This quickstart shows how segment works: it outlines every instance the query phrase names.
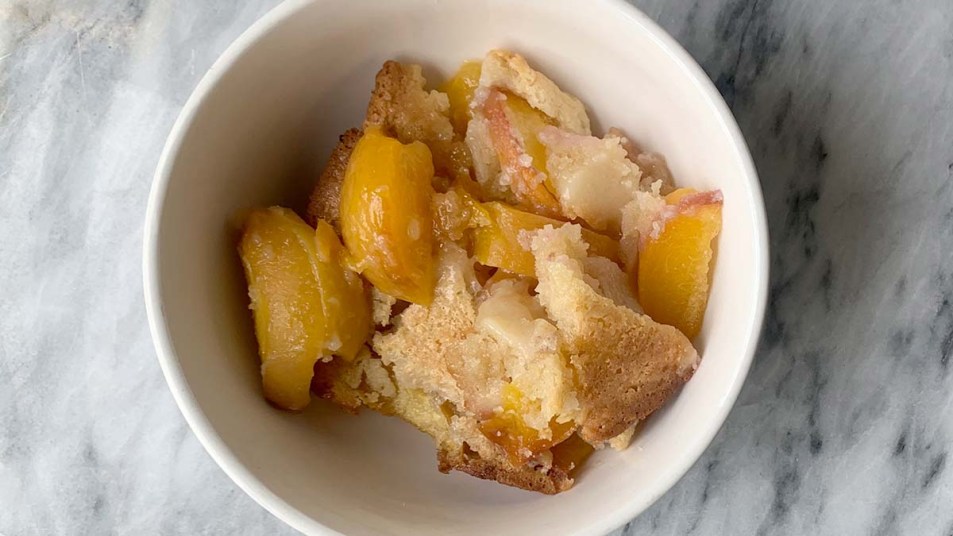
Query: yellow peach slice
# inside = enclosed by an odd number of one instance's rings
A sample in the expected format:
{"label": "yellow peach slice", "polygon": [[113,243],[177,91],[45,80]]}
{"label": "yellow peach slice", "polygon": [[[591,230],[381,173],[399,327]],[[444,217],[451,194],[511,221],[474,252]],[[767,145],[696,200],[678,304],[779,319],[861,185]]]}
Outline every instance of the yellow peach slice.
{"label": "yellow peach slice", "polygon": [[455,74],[440,87],[440,91],[445,92],[448,96],[450,107],[450,119],[458,135],[465,136],[468,123],[472,116],[470,108],[474,93],[479,83],[482,62],[473,60],[463,63]]}
{"label": "yellow peach slice", "polygon": [[[510,272],[528,276],[535,277],[535,260],[531,252],[523,246],[520,240],[520,232],[540,230],[547,225],[559,227],[567,223],[531,213],[497,202],[482,203],[483,212],[488,222],[473,229],[473,255],[480,263],[504,269]],[[589,254],[608,258],[616,263],[620,262],[618,243],[606,236],[583,228],[582,236],[590,246]]]}
{"label": "yellow peach slice", "polygon": [[722,196],[720,191],[698,193],[688,189],[680,189],[666,196],[666,203],[655,229],[646,236],[641,237],[637,273],[638,296],[643,309],[657,322],[674,326],[691,339],[699,333],[707,304],[709,289],[709,271],[713,255],[712,242],[721,231]]}
{"label": "yellow peach slice", "polygon": [[373,329],[369,297],[360,276],[355,272],[345,267],[347,252],[331,226],[323,220],[319,220],[316,231],[318,283],[321,289],[321,297],[328,337],[325,347],[334,354],[350,361],[354,359],[363,347]]}
{"label": "yellow peach slice", "polygon": [[553,456],[553,466],[563,471],[567,474],[571,474],[583,464],[595,450],[590,444],[581,439],[577,433],[573,433],[569,438],[555,445],[551,449]]}
{"label": "yellow peach slice", "polygon": [[538,454],[567,439],[574,432],[575,424],[571,421],[560,423],[552,420],[549,425],[549,430],[544,438],[543,432],[527,425],[521,414],[530,409],[526,407],[529,403],[518,388],[511,384],[506,384],[502,391],[502,404],[500,410],[481,422],[479,426],[482,433],[492,442],[500,446],[512,462],[517,464],[524,463]]}
{"label": "yellow peach slice", "polygon": [[[282,409],[303,409],[310,402],[309,387],[317,359],[335,354],[351,359],[370,334],[369,307],[360,278],[340,265],[337,239],[327,222],[321,222],[324,236],[315,237],[315,231],[291,210],[277,207],[253,211],[246,218],[239,248],[247,279],[262,366],[263,386],[266,399]],[[327,234],[333,236],[333,244]]]}
{"label": "yellow peach slice", "polygon": [[431,183],[434,171],[430,150],[418,141],[407,145],[383,134],[378,127],[370,127],[356,145],[349,161],[342,187],[340,212],[342,234],[354,267],[382,292],[403,300],[427,306],[432,301],[435,282],[435,267],[433,255],[433,217],[431,203],[434,193]]}

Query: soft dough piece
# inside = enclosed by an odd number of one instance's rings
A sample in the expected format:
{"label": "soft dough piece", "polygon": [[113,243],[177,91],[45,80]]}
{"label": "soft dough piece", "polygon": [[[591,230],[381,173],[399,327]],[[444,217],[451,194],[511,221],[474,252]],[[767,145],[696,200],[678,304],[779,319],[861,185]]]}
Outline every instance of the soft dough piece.
{"label": "soft dough piece", "polygon": [[599,138],[574,134],[552,127],[545,127],[538,137],[548,150],[547,167],[560,204],[564,213],[571,218],[579,217],[598,230],[619,233],[621,226],[622,208],[639,193],[641,172],[638,166],[630,160],[618,137]]}
{"label": "soft dough piece", "polygon": [[590,134],[590,122],[582,102],[577,98],[563,91],[549,78],[530,67],[525,58],[518,54],[502,50],[493,50],[487,54],[482,64],[481,75],[479,86],[483,88],[495,87],[506,90],[525,99],[530,105],[555,120],[560,127],[574,133],[586,135]]}

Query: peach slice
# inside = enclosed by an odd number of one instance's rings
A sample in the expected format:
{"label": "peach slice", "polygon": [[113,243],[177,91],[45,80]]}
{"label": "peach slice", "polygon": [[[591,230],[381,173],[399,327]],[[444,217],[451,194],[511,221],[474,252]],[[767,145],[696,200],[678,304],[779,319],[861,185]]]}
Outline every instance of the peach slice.
{"label": "peach slice", "polygon": [[553,446],[551,450],[553,457],[553,465],[566,473],[571,475],[574,471],[578,470],[595,450],[590,444],[581,439],[577,433],[573,433],[572,435],[562,442]]}
{"label": "peach slice", "polygon": [[482,62],[474,60],[464,62],[455,74],[438,89],[448,95],[450,107],[450,118],[455,131],[461,136],[465,136],[468,123],[472,116],[470,106],[475,90],[479,84]]}
{"label": "peach slice", "polygon": [[[531,213],[497,202],[482,203],[483,213],[488,219],[488,223],[473,229],[473,255],[480,263],[504,269],[510,272],[528,276],[535,277],[535,260],[532,253],[520,243],[520,234],[524,231],[535,231],[549,225],[559,227],[567,223]],[[620,262],[618,243],[607,236],[583,228],[582,235],[590,247],[589,254],[608,258],[616,263]]]}
{"label": "peach slice", "polygon": [[369,127],[356,145],[349,161],[342,187],[340,212],[342,234],[354,267],[382,292],[403,300],[428,306],[433,298],[435,282],[435,264],[433,256],[433,216],[431,204],[434,193],[431,183],[434,173],[430,150],[421,142],[405,145],[383,134],[378,127]]}
{"label": "peach slice", "polygon": [[548,179],[545,169],[545,147],[537,140],[536,133],[548,124],[545,115],[533,109],[517,96],[505,94],[495,89],[490,89],[483,103],[482,110],[488,124],[489,136],[502,168],[504,178],[509,181],[509,186],[521,207],[532,212],[554,218],[564,217],[559,203],[545,184]]}
{"label": "peach slice", "polygon": [[321,301],[325,316],[328,338],[326,346],[333,354],[349,361],[354,359],[363,347],[373,329],[369,297],[361,277],[355,272],[345,267],[347,260],[347,252],[331,225],[323,220],[318,220],[315,236],[317,247],[317,265],[318,280],[321,290]]}
{"label": "peach slice", "polygon": [[574,432],[575,424],[571,421],[559,423],[553,419],[549,425],[548,437],[543,437],[542,431],[527,425],[522,416],[528,403],[520,390],[511,384],[507,384],[503,387],[501,408],[491,417],[482,421],[479,426],[482,433],[492,442],[501,447],[514,464],[524,463],[540,453],[565,440]]}
{"label": "peach slice", "polygon": [[547,160],[547,147],[538,139],[538,135],[545,127],[554,125],[553,120],[540,111],[532,108],[524,98],[507,93],[505,100],[507,116],[521,143],[525,154],[532,158],[532,166],[541,174],[547,177],[543,183],[549,191],[553,191],[548,182]]}
{"label": "peach slice", "polygon": [[254,211],[246,218],[239,248],[246,275],[262,365],[264,396],[277,407],[294,410],[305,408],[310,401],[309,388],[315,362],[322,356],[338,355],[352,359],[370,334],[369,306],[360,277],[343,267],[340,261],[341,245],[328,224],[320,221],[318,234],[290,209],[273,207]]}
{"label": "peach slice", "polygon": [[691,339],[699,333],[707,304],[709,289],[709,272],[713,255],[712,242],[721,231],[721,214],[723,199],[720,191],[700,192],[681,188],[666,196],[666,205],[650,233],[641,237],[637,273],[637,282],[639,301],[646,313],[658,322],[674,326]]}

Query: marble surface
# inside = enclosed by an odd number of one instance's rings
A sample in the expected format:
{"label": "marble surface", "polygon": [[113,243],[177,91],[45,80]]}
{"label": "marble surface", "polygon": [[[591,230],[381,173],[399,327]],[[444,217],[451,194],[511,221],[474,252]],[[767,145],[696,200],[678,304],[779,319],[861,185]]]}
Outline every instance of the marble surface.
{"label": "marble surface", "polygon": [[[616,534],[894,534],[953,535],[953,27],[951,0],[635,0],[696,56],[728,100],[747,138],[761,175],[770,223],[772,260],[769,312],[756,362],[733,412],[710,448],[683,479],[653,507]],[[0,0],[0,381],[0,534],[289,534],[293,532],[246,497],[213,463],[184,423],[162,379],[146,326],[140,278],[141,227],[148,189],[164,138],[196,82],[226,46],[278,0],[226,1]]]}

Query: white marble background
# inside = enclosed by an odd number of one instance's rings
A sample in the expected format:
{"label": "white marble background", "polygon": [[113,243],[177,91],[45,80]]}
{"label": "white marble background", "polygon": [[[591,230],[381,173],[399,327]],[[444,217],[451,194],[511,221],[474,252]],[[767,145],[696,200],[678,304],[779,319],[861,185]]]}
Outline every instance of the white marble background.
{"label": "white marble background", "polygon": [[[751,146],[765,191],[773,249],[769,315],[755,366],[727,423],[705,455],[678,485],[619,534],[880,534],[953,535],[953,138],[953,1],[940,0],[635,0],[697,57],[729,101]],[[131,0],[0,0],[0,382],[0,534],[289,534],[293,532],[250,500],[213,464],[184,423],[161,377],[146,327],[140,276],[141,223],[149,184],[165,136],[195,84],[222,49],[278,0]]]}

